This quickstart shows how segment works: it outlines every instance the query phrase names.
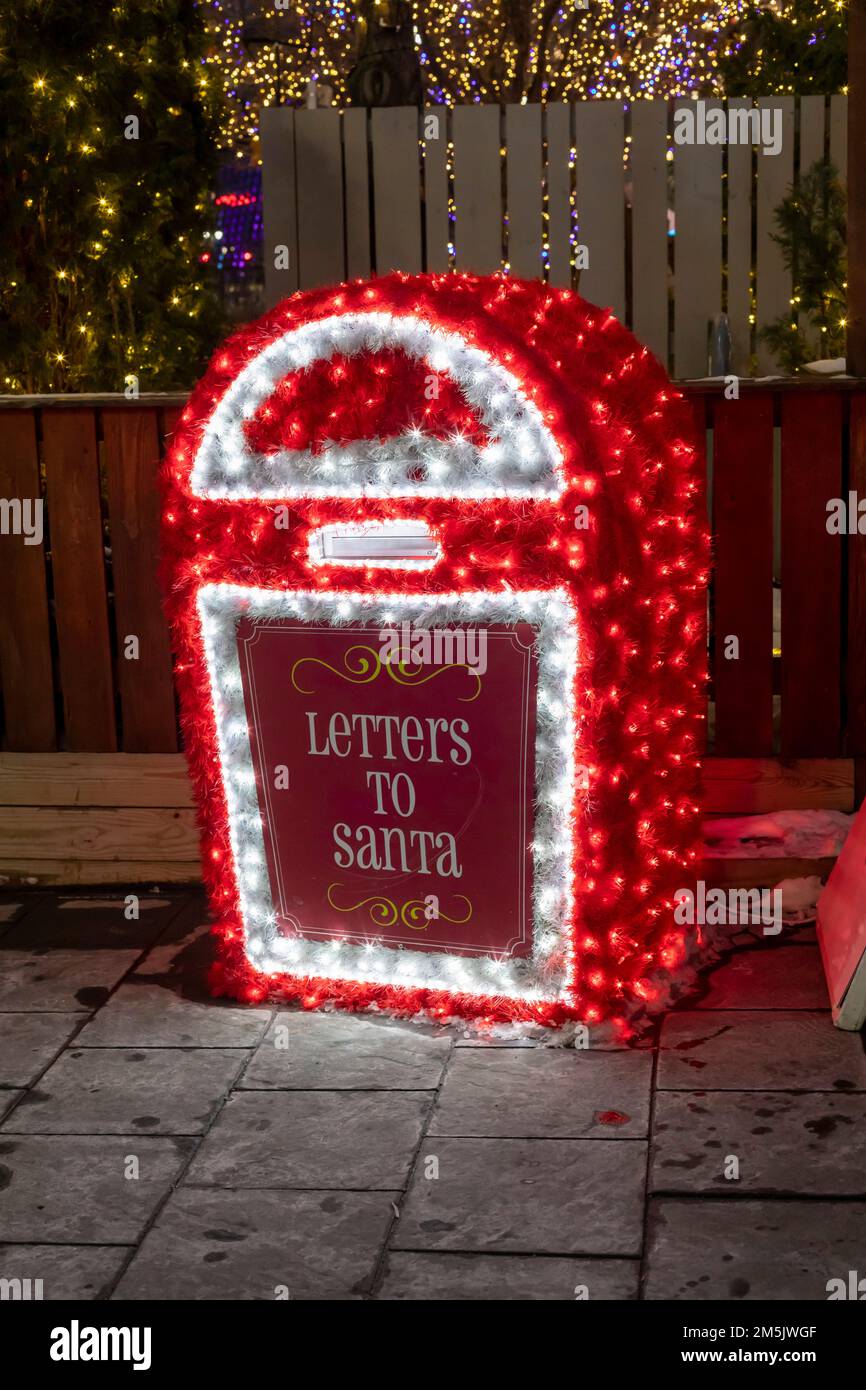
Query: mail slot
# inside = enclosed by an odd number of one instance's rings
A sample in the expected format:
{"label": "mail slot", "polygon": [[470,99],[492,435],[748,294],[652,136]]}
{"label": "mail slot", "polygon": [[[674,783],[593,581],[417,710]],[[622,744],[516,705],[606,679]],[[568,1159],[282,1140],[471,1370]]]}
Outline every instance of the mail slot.
{"label": "mail slot", "polygon": [[253,1003],[271,997],[324,1006],[543,1024],[585,1023],[627,1037],[639,1015],[667,1005],[701,948],[694,929],[674,922],[674,894],[694,876],[700,821],[696,789],[702,734],[707,546],[700,465],[689,414],[659,365],[607,311],[544,285],[496,277],[399,275],[295,295],[219,349],[181,416],[164,473],[164,575],[187,754],[201,822],[204,874],[221,944],[212,989]]}
{"label": "mail slot", "polygon": [[325,564],[340,563],[365,567],[417,564],[433,563],[439,552],[438,542],[424,521],[373,521],[359,524],[337,524],[318,528],[310,533],[309,552],[312,563]]}

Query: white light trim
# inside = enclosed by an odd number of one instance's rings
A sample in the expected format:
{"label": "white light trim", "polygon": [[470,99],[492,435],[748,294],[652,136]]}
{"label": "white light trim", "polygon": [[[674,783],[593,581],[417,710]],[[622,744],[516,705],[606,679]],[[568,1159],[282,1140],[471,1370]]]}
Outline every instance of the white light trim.
{"label": "white light trim", "polygon": [[[260,351],[237,375],[207,421],[192,469],[190,487],[195,496],[212,499],[289,498],[316,496],[417,497],[559,497],[564,487],[561,450],[534,402],[526,395],[516,377],[487,353],[455,333],[435,327],[415,315],[371,312],[336,315],[292,329]],[[438,440],[417,429],[387,440],[365,439],[347,446],[329,445],[317,453],[306,450],[282,450],[267,456],[250,450],[242,428],[285,376],[335,355],[373,352],[397,347],[453,378],[487,430],[490,442],[480,450],[464,436]]]}
{"label": "white light trim", "polygon": [[[578,631],[575,612],[567,590],[409,595],[402,593],[320,593],[263,589],[223,584],[201,586],[197,601],[213,701],[223,782],[229,816],[230,836],[248,959],[260,971],[500,996],[532,1002],[566,1001],[573,978],[570,907],[573,895],[571,807],[576,811],[574,678],[577,666]],[[535,821],[533,843],[533,954],[527,959],[468,958],[384,946],[378,943],[293,941],[279,935],[265,864],[265,852],[244,703],[236,629],[243,616],[326,623],[339,626],[362,620],[381,627],[409,619],[414,627],[457,626],[472,622],[529,623],[537,630],[538,678],[535,763]]]}

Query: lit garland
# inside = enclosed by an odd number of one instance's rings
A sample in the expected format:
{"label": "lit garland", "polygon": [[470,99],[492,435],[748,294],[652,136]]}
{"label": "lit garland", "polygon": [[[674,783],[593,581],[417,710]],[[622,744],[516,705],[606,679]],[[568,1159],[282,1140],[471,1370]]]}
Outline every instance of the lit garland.
{"label": "lit garland", "polygon": [[[659,365],[611,315],[564,291],[498,277],[398,275],[296,296],[227,342],[184,410],[164,475],[165,568],[186,744],[202,820],[205,875],[223,946],[212,987],[251,1002],[275,996],[320,1005],[561,1024],[574,1018],[627,1037],[635,1014],[667,1004],[698,941],[673,921],[673,894],[693,875],[700,844],[700,814],[694,799],[702,709],[707,539],[700,513],[702,481],[691,421]],[[536,629],[539,664],[532,956],[528,961],[462,958],[339,941],[327,945],[276,935],[238,666],[235,626],[240,611],[342,624],[410,614],[414,624],[529,621]],[[425,522],[441,549],[434,564],[400,571],[318,564],[310,540],[326,526],[412,520]],[[426,418],[424,382],[431,370],[460,388],[449,471],[433,486],[447,421]],[[402,455],[413,429],[431,450],[415,453],[414,479],[389,494],[375,471]],[[355,495],[327,479],[327,440],[340,446],[342,471],[359,481]],[[477,488],[464,471],[463,445],[472,436]],[[275,526],[273,501],[288,511],[288,528]],[[588,527],[576,527],[578,508],[587,508]],[[370,438],[380,449],[371,466]]]}
{"label": "lit garland", "polygon": [[[738,42],[736,25],[756,7],[747,0],[594,0],[587,9],[563,2],[542,41],[542,3],[526,6],[532,17],[522,42],[508,24],[508,6],[471,4],[468,0],[418,1],[414,7],[414,35],[429,102],[453,105],[485,101],[572,100],[584,97],[634,98],[720,92],[719,61],[727,47]],[[260,33],[282,42],[244,42],[245,19],[236,0],[213,0],[205,12],[213,49],[209,60],[223,88],[226,115],[223,128],[224,144],[242,158],[256,139],[260,107],[302,102],[311,79],[332,87],[335,105],[347,105],[346,79],[355,59],[356,5],[342,0],[297,0],[283,24],[279,12],[269,11],[269,24]]]}
{"label": "lit garland", "polygon": [[6,5],[0,15],[0,123],[4,128],[4,195],[0,217],[0,315],[6,324],[0,376],[3,391],[144,390],[182,385],[211,349],[219,330],[218,310],[211,287],[196,259],[209,219],[209,181],[216,169],[216,126],[210,79],[203,67],[204,36],[194,0],[99,0],[84,8],[67,0],[44,0],[38,5]]}

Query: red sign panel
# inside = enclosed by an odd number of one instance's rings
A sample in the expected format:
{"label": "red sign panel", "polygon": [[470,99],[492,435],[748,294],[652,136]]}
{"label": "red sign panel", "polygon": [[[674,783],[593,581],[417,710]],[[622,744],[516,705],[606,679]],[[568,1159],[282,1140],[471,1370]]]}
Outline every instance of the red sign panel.
{"label": "red sign panel", "polygon": [[[239,655],[268,867],[279,932],[314,940],[337,938],[467,955],[528,956],[532,946],[531,856],[537,666],[531,627],[494,625],[458,631],[398,628],[389,643],[374,626],[333,627],[319,623],[245,618],[238,625]],[[413,649],[421,664],[405,659]]]}

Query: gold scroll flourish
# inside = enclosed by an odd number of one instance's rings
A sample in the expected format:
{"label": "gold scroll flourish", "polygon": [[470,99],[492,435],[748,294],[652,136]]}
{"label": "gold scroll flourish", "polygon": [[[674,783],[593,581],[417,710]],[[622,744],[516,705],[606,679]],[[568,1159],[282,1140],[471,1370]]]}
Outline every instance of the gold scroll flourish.
{"label": "gold scroll flourish", "polygon": [[349,913],[368,906],[369,919],[377,926],[383,928],[395,925],[399,918],[409,930],[422,931],[428,928],[431,920],[443,920],[456,925],[463,925],[471,921],[473,910],[471,902],[465,895],[457,895],[466,905],[468,910],[463,918],[453,917],[440,910],[435,918],[427,919],[425,913],[425,899],[407,900],[400,908],[390,899],[382,895],[371,895],[349,906],[341,906],[332,900],[332,890],[342,888],[340,883],[331,883],[327,891],[327,900],[330,907],[339,913]]}
{"label": "gold scroll flourish", "polygon": [[420,686],[449,670],[464,669],[473,676],[476,682],[476,688],[474,694],[464,697],[458,697],[458,702],[471,703],[477,699],[481,691],[481,676],[466,663],[454,663],[437,667],[427,675],[413,678],[403,662],[394,663],[384,662],[383,667],[394,682],[406,687]]}
{"label": "gold scroll flourish", "polygon": [[[311,690],[306,690],[297,683],[296,674],[299,668],[307,664],[317,665],[325,668],[341,678],[355,684],[372,683],[378,676],[382,666],[380,655],[374,648],[356,643],[343,654],[344,670],[340,670],[322,659],[313,657],[300,658],[292,665],[291,680],[294,687],[300,693],[309,695],[315,693]],[[367,653],[372,659],[372,663],[365,654],[357,658],[355,670],[350,665],[349,660],[354,652]]]}
{"label": "gold scroll flourish", "polygon": [[464,895],[456,895],[467,905],[468,911],[465,917],[460,918],[452,917],[440,910],[435,918],[427,919],[425,911],[425,901],[421,899],[406,901],[400,911],[400,917],[405,926],[413,930],[421,931],[426,930],[432,920],[444,920],[452,924],[463,925],[470,921],[473,911],[471,901]]}
{"label": "gold scroll flourish", "polygon": [[394,926],[398,918],[398,909],[392,901],[382,895],[373,895],[347,907],[342,907],[333,901],[331,895],[332,889],[341,887],[340,883],[334,883],[328,886],[327,899],[329,905],[332,909],[341,913],[348,913],[369,905],[368,912],[371,922],[380,927]]}
{"label": "gold scroll flourish", "polygon": [[[453,663],[437,667],[425,675],[415,677],[403,662],[393,663],[383,662],[379,653],[373,647],[356,643],[343,654],[343,670],[320,658],[312,657],[300,658],[294,662],[291,671],[292,686],[300,693],[308,695],[315,693],[301,686],[296,678],[296,674],[300,668],[308,664],[323,667],[339,677],[353,684],[367,684],[377,680],[383,668],[394,682],[407,688],[421,685],[450,670],[464,669],[474,678],[476,685],[474,693],[464,697],[458,697],[459,702],[470,703],[477,699],[481,691],[481,676],[466,663]],[[353,653],[359,653],[354,662],[349,664]]]}

